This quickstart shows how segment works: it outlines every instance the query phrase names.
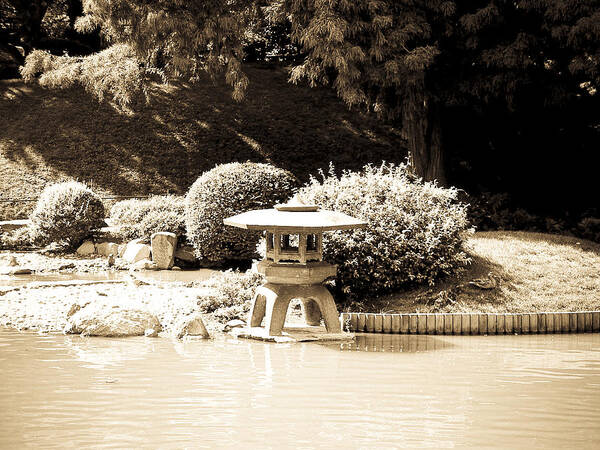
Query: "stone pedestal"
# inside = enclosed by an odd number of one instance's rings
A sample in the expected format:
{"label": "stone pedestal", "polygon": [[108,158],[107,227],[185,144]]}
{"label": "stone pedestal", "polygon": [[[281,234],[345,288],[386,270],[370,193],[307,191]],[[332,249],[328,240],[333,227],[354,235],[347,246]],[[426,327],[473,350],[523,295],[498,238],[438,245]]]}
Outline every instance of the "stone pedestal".
{"label": "stone pedestal", "polygon": [[323,285],[287,285],[267,283],[257,289],[250,313],[249,327],[260,327],[264,317],[265,321],[265,330],[272,336],[281,335],[290,301],[294,299],[301,299],[306,320],[308,325],[319,325],[322,317],[328,333],[342,333],[337,310],[333,297]]}
{"label": "stone pedestal", "polygon": [[336,306],[333,298],[327,289],[321,283],[326,279],[336,275],[337,266],[320,261],[301,264],[285,264],[264,260],[257,265],[258,272],[264,274],[267,279],[267,283],[258,289],[254,298],[250,314],[249,327],[259,327],[264,317],[266,321],[265,329],[270,336],[276,336],[281,335],[290,301],[294,299],[300,299],[302,303],[302,308],[307,325],[319,327],[322,317],[328,333],[341,333],[341,329]]}

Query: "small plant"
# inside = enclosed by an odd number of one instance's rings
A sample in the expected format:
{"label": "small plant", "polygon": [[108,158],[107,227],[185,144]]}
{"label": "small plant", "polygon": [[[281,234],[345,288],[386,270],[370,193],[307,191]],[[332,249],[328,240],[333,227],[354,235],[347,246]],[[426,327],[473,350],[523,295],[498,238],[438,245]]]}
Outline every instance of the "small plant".
{"label": "small plant", "polygon": [[361,294],[379,294],[422,283],[432,284],[436,279],[450,274],[470,260],[463,249],[464,233],[467,229],[466,205],[457,201],[458,190],[442,188],[433,183],[424,182],[409,173],[405,165],[384,165],[378,167],[366,166],[362,172],[345,172],[338,179],[332,168],[328,176],[322,175],[321,182],[314,178],[300,192],[305,199],[328,209],[342,212],[364,220],[368,223],[367,228],[350,232],[340,231],[324,234],[324,256],[326,260],[338,265],[336,288],[339,295],[352,302]]}
{"label": "small plant", "polygon": [[174,233],[180,238],[185,235],[185,221],[184,217],[185,209],[184,198],[179,196],[171,195],[153,196],[148,199],[129,199],[115,203],[111,209],[110,216],[115,226],[119,228],[117,234],[124,239],[143,238],[148,238],[155,232],[167,231]]}
{"label": "small plant", "polygon": [[26,226],[9,232],[0,233],[0,249],[20,249],[30,247],[32,244],[31,239],[29,234],[29,230]]}
{"label": "small plant", "polygon": [[257,273],[249,272],[242,274],[238,272],[228,271],[203,283],[203,287],[212,288],[214,293],[199,298],[198,304],[200,312],[205,313],[212,313],[215,319],[223,323],[227,322],[234,319],[240,319],[245,320],[249,312],[252,299],[257,288],[263,284],[264,280],[263,276]]}
{"label": "small plant", "polygon": [[30,217],[31,222],[28,232],[33,243],[40,245],[46,245],[54,242],[64,245],[68,248],[73,248],[80,244],[93,230],[102,226],[104,215],[104,207],[100,198],[84,184],[76,182],[63,182],[47,187],[40,196],[33,212]]}
{"label": "small plant", "polygon": [[246,162],[248,163],[233,163],[220,165],[205,173],[191,186],[185,201],[185,218],[188,241],[194,246],[197,258],[215,262],[250,259],[256,256],[256,247],[262,233],[236,229],[223,224],[223,219],[250,210],[267,208],[290,197],[297,184],[296,178],[288,171],[266,164]]}

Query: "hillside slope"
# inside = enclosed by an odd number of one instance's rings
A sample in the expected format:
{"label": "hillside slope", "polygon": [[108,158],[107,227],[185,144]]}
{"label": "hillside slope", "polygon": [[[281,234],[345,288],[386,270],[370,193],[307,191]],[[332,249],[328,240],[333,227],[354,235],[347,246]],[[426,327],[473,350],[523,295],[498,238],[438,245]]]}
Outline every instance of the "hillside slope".
{"label": "hillside slope", "polygon": [[[251,66],[246,69],[251,82],[245,102],[237,103],[231,99],[230,89],[219,81],[203,80],[196,84],[154,85],[150,90],[150,103],[139,106],[134,114],[121,112],[108,103],[99,103],[81,89],[47,90],[15,80],[0,81],[0,199],[34,197],[48,184],[65,179],[76,179],[87,183],[101,193],[120,195],[162,194],[167,192],[183,194],[201,173],[220,163],[243,161],[269,162],[290,170],[303,180],[333,162],[337,169],[356,169],[369,162],[402,161],[406,155],[398,130],[380,125],[374,118],[347,109],[330,90],[291,85],[284,70]],[[0,203],[0,220],[14,218],[27,212],[32,204],[18,203]]]}

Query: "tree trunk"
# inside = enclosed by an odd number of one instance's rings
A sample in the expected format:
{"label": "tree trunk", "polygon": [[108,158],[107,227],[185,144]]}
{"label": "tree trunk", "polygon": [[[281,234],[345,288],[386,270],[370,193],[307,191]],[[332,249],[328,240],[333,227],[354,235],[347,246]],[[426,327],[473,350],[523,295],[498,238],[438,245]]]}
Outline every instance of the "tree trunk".
{"label": "tree trunk", "polygon": [[425,93],[422,85],[410,87],[404,102],[403,113],[403,125],[405,129],[408,141],[409,157],[409,162],[415,174],[427,181],[437,180],[440,185],[445,185],[446,181],[445,176],[442,143],[441,121],[439,109]]}

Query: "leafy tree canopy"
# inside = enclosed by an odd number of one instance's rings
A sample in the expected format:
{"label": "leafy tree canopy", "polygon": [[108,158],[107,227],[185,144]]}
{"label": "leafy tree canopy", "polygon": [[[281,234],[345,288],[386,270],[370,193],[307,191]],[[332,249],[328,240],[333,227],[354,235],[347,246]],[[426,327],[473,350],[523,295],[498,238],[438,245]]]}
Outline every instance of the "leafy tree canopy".
{"label": "leafy tree canopy", "polygon": [[[203,70],[213,75],[223,72],[235,99],[242,99],[248,82],[241,65],[245,37],[261,19],[266,9],[272,17],[289,21],[292,40],[302,48],[306,58],[291,71],[291,81],[307,80],[311,83],[330,85],[349,106],[365,108],[403,124],[414,169],[424,178],[444,181],[444,155],[441,117],[444,109],[451,105],[467,104],[477,106],[500,104],[511,109],[526,104],[556,105],[586,99],[596,100],[600,76],[600,0],[486,0],[464,1],[425,0],[232,0],[226,2],[198,0],[83,0],[84,16],[75,24],[79,30],[88,31],[99,27],[109,42],[128,46],[144,71],[167,77],[193,77]],[[43,67],[58,70],[54,62]],[[77,77],[77,70],[67,75]]]}

